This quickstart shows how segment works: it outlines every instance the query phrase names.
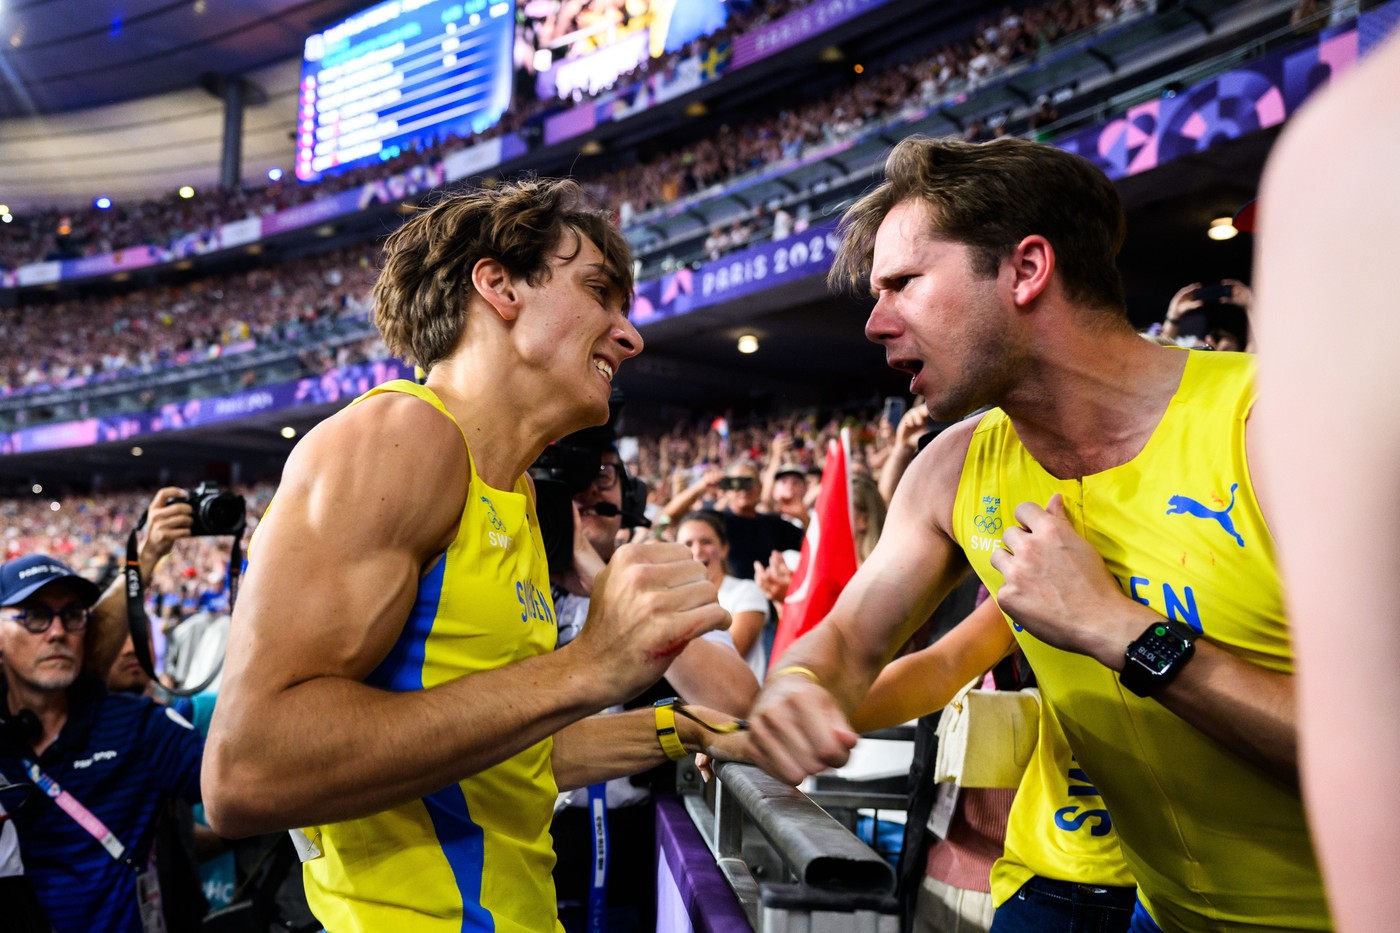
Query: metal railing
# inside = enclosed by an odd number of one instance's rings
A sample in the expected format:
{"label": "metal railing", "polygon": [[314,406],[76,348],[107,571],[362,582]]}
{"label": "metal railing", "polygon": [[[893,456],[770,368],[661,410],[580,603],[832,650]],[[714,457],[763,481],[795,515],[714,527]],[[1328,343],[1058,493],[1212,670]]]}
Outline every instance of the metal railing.
{"label": "metal railing", "polygon": [[[756,933],[800,933],[826,930],[859,933],[899,933],[899,915],[893,867],[807,795],[749,765],[721,762],[714,765],[715,780],[702,787],[693,773],[689,782],[681,775],[685,805]],[[867,801],[859,793],[843,793],[841,803],[858,806],[871,805],[889,809],[896,803],[888,793]]]}

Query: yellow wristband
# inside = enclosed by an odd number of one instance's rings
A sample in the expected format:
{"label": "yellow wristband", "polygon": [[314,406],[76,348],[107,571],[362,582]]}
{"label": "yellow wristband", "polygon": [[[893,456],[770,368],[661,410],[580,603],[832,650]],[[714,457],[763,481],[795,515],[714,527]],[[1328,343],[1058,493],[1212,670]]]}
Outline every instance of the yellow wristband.
{"label": "yellow wristband", "polygon": [[821,685],[821,680],[815,672],[805,667],[793,665],[783,667],[771,672],[768,676],[769,681],[788,674],[798,674],[809,678],[814,684]]}
{"label": "yellow wristband", "polygon": [[679,701],[676,697],[658,702],[655,706],[655,726],[657,739],[661,748],[670,760],[678,760],[687,756],[687,752],[679,737],[676,726],[675,711],[672,705]]}

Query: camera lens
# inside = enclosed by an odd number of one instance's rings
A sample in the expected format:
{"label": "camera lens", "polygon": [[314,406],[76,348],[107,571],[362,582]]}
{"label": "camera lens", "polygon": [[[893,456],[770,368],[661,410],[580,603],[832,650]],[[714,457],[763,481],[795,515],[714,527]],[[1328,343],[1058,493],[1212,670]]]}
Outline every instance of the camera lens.
{"label": "camera lens", "polygon": [[244,503],[240,497],[227,493],[221,493],[204,499],[200,504],[200,522],[211,533],[219,535],[236,534],[241,530],[244,520]]}

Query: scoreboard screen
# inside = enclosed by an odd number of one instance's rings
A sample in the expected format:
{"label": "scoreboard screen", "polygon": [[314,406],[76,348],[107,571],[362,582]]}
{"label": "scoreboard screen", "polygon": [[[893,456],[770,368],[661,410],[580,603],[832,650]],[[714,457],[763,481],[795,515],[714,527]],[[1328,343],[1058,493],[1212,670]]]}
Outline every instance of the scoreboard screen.
{"label": "scoreboard screen", "polygon": [[306,39],[298,104],[296,177],[311,182],[349,167],[383,161],[451,134],[466,137],[495,125],[510,105],[515,12],[514,0],[387,0]]}

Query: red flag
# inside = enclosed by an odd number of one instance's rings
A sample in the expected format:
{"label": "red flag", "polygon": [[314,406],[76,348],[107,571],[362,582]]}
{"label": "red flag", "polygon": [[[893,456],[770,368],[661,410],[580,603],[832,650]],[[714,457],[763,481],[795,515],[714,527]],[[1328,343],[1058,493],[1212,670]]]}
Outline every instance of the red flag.
{"label": "red flag", "polygon": [[831,441],[823,471],[821,489],[802,547],[799,563],[793,575],[770,657],[770,667],[796,639],[815,626],[827,615],[857,567],[849,477],[847,466],[849,439],[847,429],[842,429],[840,442]]}

